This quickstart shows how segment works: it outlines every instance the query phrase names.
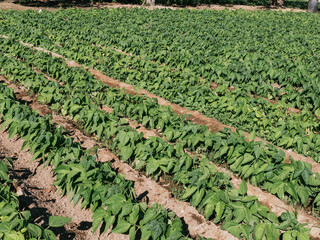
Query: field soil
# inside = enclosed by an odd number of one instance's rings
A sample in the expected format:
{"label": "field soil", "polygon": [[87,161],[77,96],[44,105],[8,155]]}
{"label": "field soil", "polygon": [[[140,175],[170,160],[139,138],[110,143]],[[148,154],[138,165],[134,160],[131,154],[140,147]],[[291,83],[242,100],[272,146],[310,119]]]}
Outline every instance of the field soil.
{"label": "field soil", "polygon": [[[171,192],[164,186],[163,186],[135,170],[125,163],[121,161],[109,150],[105,148],[99,148],[98,153],[99,160],[103,162],[111,161],[114,168],[120,173],[124,175],[127,180],[135,181],[135,191],[138,197],[149,204],[156,203],[162,204],[166,208],[173,211],[183,220],[190,235],[194,237],[198,235],[218,240],[219,239],[233,240],[236,238],[227,232],[222,230],[212,222],[205,219],[196,209],[186,202],[182,202],[172,197]],[[37,102],[31,97],[25,93],[22,87],[9,83],[4,77],[0,77],[4,81],[9,84],[7,86],[14,89],[15,94],[19,101],[27,102],[30,108],[38,111],[42,115],[52,114],[53,118],[53,122],[67,129],[74,140],[80,142],[83,148],[90,149],[99,145],[96,141],[85,135],[82,131],[75,127],[75,124],[69,119],[56,114],[49,109],[46,105],[42,105]],[[87,222],[86,236],[77,238],[74,239],[97,239],[97,234],[91,238],[88,235],[91,230],[91,215],[90,210],[86,210],[87,212],[81,213],[82,221],[74,224],[78,229],[82,222]],[[37,185],[40,186],[47,183],[45,189],[51,189],[51,184],[55,181],[52,179],[51,169],[45,168],[43,177],[37,177],[38,181],[43,181],[45,182]],[[98,238],[110,240],[117,239],[128,239],[126,235],[112,234],[108,236],[103,235],[104,238]],[[63,204],[72,211],[73,206],[67,198],[63,198],[65,202]],[[53,199],[54,204],[58,210],[60,209],[57,203],[59,196],[55,196]],[[15,150],[19,151],[23,142],[20,138],[21,143]],[[37,171],[37,164],[34,165],[34,171]],[[28,163],[32,157],[30,153],[29,160],[26,162]],[[151,134],[149,130],[143,129]],[[134,125],[139,129],[139,125]],[[72,217],[73,212],[69,213]],[[47,177],[51,175],[51,179]],[[46,206],[44,201],[44,206]],[[63,214],[58,214],[63,216]]]}
{"label": "field soil", "polygon": [[[226,126],[214,119],[208,118],[198,112],[190,111],[177,105],[171,103],[157,96],[140,89],[140,94],[144,94],[150,97],[158,98],[160,104],[165,105],[169,105],[173,107],[174,111],[180,114],[192,114],[191,120],[197,123],[208,125],[208,120],[211,131],[217,131],[229,126]],[[257,188],[248,183],[248,194],[258,196],[260,202],[268,207],[279,216],[285,210],[293,211],[294,209],[274,196]],[[154,192],[158,194],[151,198],[162,204],[166,207],[175,211],[179,217],[183,216],[184,220],[186,215],[179,215],[179,212],[184,212],[185,208],[173,207],[169,205],[166,199],[170,198],[170,192],[164,192],[159,189],[155,191],[155,187],[149,187],[148,191],[144,187],[149,186],[144,180],[141,189],[137,188],[135,192],[142,194],[147,191],[150,197]],[[104,153],[100,159],[108,159],[105,161],[109,161],[113,159],[117,159],[114,164],[115,167],[120,169],[119,171],[125,175],[129,179],[135,181],[139,186],[140,180],[136,177],[140,175],[137,171],[134,175],[130,177],[130,173],[135,171],[128,166],[123,168],[124,164],[111,153],[108,150],[102,149]],[[88,69],[96,78],[109,85],[116,87],[125,88],[130,94],[137,94],[131,85],[115,80],[94,69]],[[312,217],[306,212],[302,210],[299,210],[299,221],[302,222],[309,223],[312,228],[311,235],[316,236],[320,235],[319,229],[312,226],[316,226],[320,223],[316,219]],[[139,128],[139,131],[142,131],[146,137],[151,136],[158,135],[158,133],[142,128],[139,124],[131,123],[129,124],[133,127]],[[72,127],[65,125],[67,121],[59,119],[60,121],[54,120],[59,124],[67,128],[69,131],[76,132]],[[45,114],[49,114],[50,110],[45,106],[41,105],[36,107],[36,109],[41,110]],[[232,181],[236,188],[240,185],[241,180],[233,175]],[[80,65],[73,61],[67,61],[69,66],[78,66]],[[78,138],[81,142],[85,142],[85,140],[80,140],[84,138],[79,136],[78,132],[73,138]],[[103,110],[107,112],[112,112],[111,108],[104,106]],[[193,216],[193,220],[196,220],[201,226],[203,223],[198,221],[196,217]],[[18,95],[23,94],[20,90],[15,89]],[[94,146],[94,142],[90,144],[82,144],[87,146]],[[188,223],[190,229],[195,223],[190,224],[192,221]],[[220,168],[219,171],[229,171],[223,168]],[[204,228],[200,235],[205,234]],[[53,54],[54,56],[62,57],[61,55]],[[30,106],[36,104],[35,100]],[[38,50],[42,50],[44,49],[36,48]],[[127,168],[131,170],[122,170]],[[193,233],[194,229],[189,233]],[[47,108],[42,110],[41,108]],[[195,231],[199,234],[199,231]],[[120,163],[120,165],[116,165]]]}
{"label": "field soil", "polygon": [[[112,78],[108,76],[101,72],[101,71],[83,66],[87,68],[91,73],[92,75],[105,84],[110,85],[108,86],[124,89],[128,93],[134,95],[138,94],[157,99],[159,104],[164,106],[168,106],[172,107],[173,111],[181,115],[190,115],[189,120],[196,124],[205,125],[213,132],[217,132],[224,129],[224,128],[228,128],[235,132],[236,132],[236,128],[223,124],[214,118],[210,118],[197,111],[190,110],[168,101],[163,98],[142,89],[140,89],[136,93],[134,86],[120,81]],[[286,156],[286,161],[290,163],[290,156],[295,160],[300,160],[304,162],[311,163],[313,172],[318,172],[320,175],[320,164],[316,162],[310,157],[306,157],[293,151],[290,149],[284,149],[280,147],[277,147],[285,152]],[[73,60],[69,60],[58,54],[47,50],[40,47],[35,47],[31,44],[20,41],[21,44],[28,46],[37,50],[46,52],[51,53],[53,57],[59,57],[65,59],[68,66],[73,67],[83,67],[79,64]],[[264,142],[270,144],[272,144],[258,137],[255,137],[255,141],[259,141]],[[249,137],[250,133],[244,132],[245,137],[249,142]],[[9,38],[6,36],[2,36],[0,37]]]}
{"label": "field soil", "polygon": [[[27,150],[21,151],[23,140],[16,137],[9,140],[6,131],[0,131],[0,157],[6,156],[14,158],[14,168],[16,173],[11,176],[17,180],[17,193],[25,209],[30,209],[37,222],[45,225],[50,215],[56,215],[68,217],[72,217],[72,222],[63,227],[56,230],[59,239],[97,239],[120,240],[129,238],[124,235],[115,234],[105,235],[100,238],[97,234],[93,235],[91,227],[91,211],[87,209],[80,209],[80,203],[74,208],[67,197],[61,197],[52,184],[55,179],[50,167],[44,167],[37,162],[30,163],[32,156]],[[110,150],[100,147],[98,154],[100,161],[111,161],[114,167],[128,179],[135,182],[135,190],[138,196],[149,204],[157,201],[169,210],[173,210],[184,222],[192,237],[198,235],[215,239],[235,239],[232,235],[222,230],[211,222],[206,220],[198,211],[187,203],[178,201],[165,186],[166,182],[158,183],[140,173],[118,159]],[[99,80],[113,87],[123,88],[130,94],[139,94],[158,99],[159,104],[166,106],[171,106],[175,113],[191,115],[190,120],[197,124],[207,125],[211,131],[216,132],[227,127],[233,131],[237,131],[233,127],[225,125],[215,119],[206,117],[199,112],[189,110],[141,89],[137,93],[132,85],[112,79],[96,69],[86,68]],[[94,139],[87,136],[68,118],[58,115],[50,110],[47,106],[37,103],[34,98],[25,93],[23,88],[13,84],[8,85],[13,88],[18,99],[27,103],[31,108],[39,111],[41,115],[52,114],[54,122],[70,131],[70,135],[85,148],[89,149],[95,146],[101,146]],[[248,194],[258,196],[260,202],[279,215],[286,210],[294,211],[295,209],[272,195],[248,183]],[[310,223],[312,239],[320,239],[319,221],[304,210],[298,210],[300,222]],[[320,173],[320,165],[309,158],[296,153],[289,149],[283,149],[289,162],[289,156],[296,160],[301,160],[312,164],[313,171]],[[38,10],[38,7],[24,6],[10,2],[0,2],[0,9],[31,10]],[[146,129],[140,125],[127,119],[131,126],[144,133],[145,137],[154,136],[162,136],[158,132]],[[136,5],[103,4],[105,5],[79,6],[79,8],[122,7],[138,7]],[[234,5],[227,7],[232,10],[242,8],[248,10],[268,10],[264,7],[255,7]],[[241,184],[241,179],[232,174],[232,183],[237,187]],[[82,67],[74,61],[65,59],[69,66]],[[208,7],[211,9],[222,10],[225,6],[216,5]],[[50,11],[60,9],[60,7],[39,7]],[[112,112],[111,108],[105,106],[101,109],[107,112]],[[227,168],[218,168],[221,172],[228,172]],[[63,57],[63,56],[50,52],[55,57]],[[267,142],[257,137],[255,141]],[[287,10],[283,9],[271,9],[276,10],[291,11],[296,9]],[[41,48],[34,48],[40,51],[47,51]],[[201,6],[194,9],[201,9],[206,8]],[[245,133],[245,137],[249,138],[249,133]],[[23,45],[34,46],[21,42]],[[0,80],[6,81],[6,79],[0,77]],[[160,6],[152,8],[165,8]]]}
{"label": "field soil", "polygon": [[55,234],[62,240],[66,239],[81,240],[93,240],[97,239],[106,240],[126,240],[128,236],[113,233],[108,236],[104,235],[100,238],[98,232],[92,235],[92,223],[91,218],[92,214],[89,209],[81,209],[79,203],[75,208],[66,196],[62,198],[60,194],[52,184],[55,179],[51,172],[52,168],[50,167],[44,167],[37,162],[30,163],[32,156],[27,150],[21,151],[23,140],[16,137],[9,140],[7,132],[1,131],[0,134],[0,156],[10,157],[14,159],[13,164],[13,168],[14,170],[11,177],[17,181],[16,187],[18,196],[23,209],[31,211],[33,218],[40,224],[46,226],[49,216],[56,216],[71,217],[72,221],[63,227],[54,229]]}
{"label": "field soil", "polygon": [[0,2],[0,9],[4,10],[8,10],[8,9],[24,11],[25,10],[40,10],[40,9],[44,10],[53,11],[58,10],[64,8],[78,8],[82,9],[101,8],[121,8],[119,7],[133,8],[137,7],[140,8],[142,7],[148,9],[162,9],[166,8],[175,10],[178,9],[196,9],[200,10],[204,9],[221,10],[227,9],[232,10],[239,10],[237,9],[250,10],[254,11],[261,10],[288,11],[299,12],[306,12],[306,10],[291,8],[271,6],[272,7],[260,6],[234,5],[231,4],[225,5],[214,4],[210,5],[200,5],[195,7],[189,6],[185,7],[175,6],[163,6],[159,5],[159,6],[150,7],[132,4],[107,3],[95,3],[89,4],[73,3],[66,5],[50,3],[50,1],[38,1],[32,4],[24,5],[8,0],[10,1],[4,1]]}

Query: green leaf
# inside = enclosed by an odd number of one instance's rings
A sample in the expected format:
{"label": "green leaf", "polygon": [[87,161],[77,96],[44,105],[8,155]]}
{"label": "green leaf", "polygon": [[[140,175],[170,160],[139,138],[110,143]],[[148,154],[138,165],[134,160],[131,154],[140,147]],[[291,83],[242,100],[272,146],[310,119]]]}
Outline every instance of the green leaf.
{"label": "green leaf", "polygon": [[196,192],[197,188],[198,187],[194,186],[192,187],[188,187],[183,195],[180,199],[182,200],[186,200],[187,199],[193,194]]}
{"label": "green leaf", "polygon": [[249,136],[249,141],[254,141],[255,137],[255,131],[252,131]]}
{"label": "green leaf", "polygon": [[158,238],[162,235],[163,231],[159,222],[160,221],[154,220],[152,221],[151,221],[147,229],[148,230],[150,230],[153,237],[153,239],[160,239]]}
{"label": "green leaf", "polygon": [[279,238],[280,233],[279,228],[278,230],[274,224],[267,224],[266,230],[265,231],[266,235],[266,239],[274,240],[278,240]]}
{"label": "green leaf", "polygon": [[50,216],[49,219],[49,226],[52,227],[59,227],[63,226],[68,223],[71,222],[72,218],[57,216]]}
{"label": "green leaf", "polygon": [[214,223],[218,223],[220,221],[225,209],[225,203],[221,201],[220,200],[216,206],[216,217],[214,221]]}
{"label": "green leaf", "polygon": [[117,233],[119,234],[126,233],[129,229],[131,226],[132,225],[128,222],[122,219],[120,220],[119,220],[117,225],[111,232]]}
{"label": "green leaf", "polygon": [[36,160],[36,159],[40,157],[40,156],[43,152],[43,150],[41,149],[39,150],[35,153],[34,153],[32,158],[31,161],[32,162]]}
{"label": "green leaf", "polygon": [[116,220],[115,216],[110,216],[112,215],[108,214],[104,216],[105,226],[105,230],[106,232],[115,221]]}
{"label": "green leaf", "polygon": [[265,223],[261,223],[257,225],[254,230],[254,239],[257,240],[261,240],[263,239],[265,235],[266,225]]}
{"label": "green leaf", "polygon": [[247,185],[245,181],[243,179],[239,187],[238,192],[240,195],[246,195],[247,193]]}
{"label": "green leaf", "polygon": [[244,154],[244,158],[242,162],[241,161],[241,165],[247,164],[248,163],[255,159],[255,157],[250,154],[246,153]]}
{"label": "green leaf", "polygon": [[96,209],[92,217],[93,221],[92,225],[93,231],[93,233],[96,232],[96,231],[100,225],[103,219],[103,218],[107,213],[107,211],[101,207],[100,207]]}
{"label": "green leaf", "polygon": [[55,234],[50,230],[49,229],[45,229],[43,235],[44,238],[50,240],[56,240],[57,238]]}
{"label": "green leaf", "polygon": [[120,148],[121,161],[122,160],[126,162],[129,158],[130,158],[133,153],[133,149],[129,146],[124,146]]}
{"label": "green leaf", "polygon": [[42,236],[42,231],[40,227],[34,224],[30,223],[27,226],[27,228],[32,235],[33,237],[37,237],[37,238]]}
{"label": "green leaf", "polygon": [[[25,239],[22,233],[20,232],[8,232],[10,233],[6,233],[4,239],[5,240],[25,240]],[[35,240],[35,238],[31,238],[30,240]]]}
{"label": "green leaf", "polygon": [[282,235],[282,239],[285,240],[290,240],[294,239],[294,237],[293,239],[291,234],[292,232],[291,231],[287,231]]}
{"label": "green leaf", "polygon": [[147,174],[150,175],[151,175],[157,171],[160,165],[159,166],[159,161],[155,159],[151,158],[149,162],[147,162],[146,169]]}
{"label": "green leaf", "polygon": [[132,211],[129,216],[128,220],[132,225],[136,224],[137,220],[138,222],[139,216],[140,206],[136,204],[136,205],[133,206]]}
{"label": "green leaf", "polygon": [[205,208],[205,218],[208,219],[211,217],[216,208],[216,205],[214,204],[208,203]]}
{"label": "green leaf", "polygon": [[132,226],[129,231],[129,240],[135,240],[136,234],[136,227],[134,226]]}
{"label": "green leaf", "polygon": [[314,200],[313,203],[317,203],[320,202],[320,193],[319,193]]}

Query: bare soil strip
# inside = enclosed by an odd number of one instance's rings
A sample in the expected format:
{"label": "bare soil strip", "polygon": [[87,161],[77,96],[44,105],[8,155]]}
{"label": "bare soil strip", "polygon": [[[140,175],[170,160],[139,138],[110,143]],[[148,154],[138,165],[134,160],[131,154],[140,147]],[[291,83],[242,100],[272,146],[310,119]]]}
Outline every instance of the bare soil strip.
{"label": "bare soil strip", "polygon": [[[77,6],[77,4],[69,6],[69,8],[76,8],[90,10],[88,9],[111,8],[119,8],[123,7],[128,8],[143,8],[151,10],[158,9],[170,9],[174,10],[181,9],[191,9],[200,10],[204,9],[217,10],[222,10],[227,9],[232,10],[236,10],[240,9],[253,11],[262,10],[266,11],[267,10],[278,11],[287,12],[285,11],[300,12],[306,12],[306,10],[302,9],[293,8],[285,7],[269,6],[271,7],[261,6],[235,5],[230,4],[224,5],[215,4],[207,5],[205,4],[194,7],[190,6],[185,7],[173,6],[162,6],[160,5],[152,7],[145,6],[133,4],[109,3],[100,3],[98,4],[94,4],[91,6]],[[0,3],[0,9],[7,10],[11,9],[16,10],[24,11],[25,10],[37,10],[42,9],[50,11],[57,11],[63,8],[59,6],[55,7],[49,7],[45,5],[41,7],[42,6],[35,7],[22,5],[13,3],[10,1],[4,1]]]}
{"label": "bare soil strip", "polygon": [[[247,182],[248,191],[248,195],[257,196],[260,203],[268,207],[273,212],[279,217],[283,212],[288,211],[294,212],[296,209],[273,195]],[[154,129],[150,130],[146,128],[142,125],[125,117],[123,118],[128,122],[131,127],[136,129],[140,133],[142,132],[145,138],[149,138],[152,136],[160,137],[168,142],[166,138],[161,134],[160,134]],[[310,217],[306,211],[302,209],[298,210],[298,221],[301,223],[309,223],[310,227],[319,225],[319,221],[316,218]],[[238,189],[242,180],[242,179],[233,174],[232,172],[225,168],[217,166],[216,164],[212,163],[216,167],[219,172],[228,172],[230,175],[232,184]],[[113,109],[107,106],[103,105],[101,110],[109,113],[113,112]],[[320,235],[320,229],[312,229],[314,235]],[[185,148],[185,152],[192,156],[196,154],[188,152]],[[50,78],[50,79],[59,83],[56,79]]]}
{"label": "bare soil strip", "polygon": [[[293,212],[297,211],[298,215],[298,221],[301,223],[308,223],[311,230],[311,236],[314,237],[320,236],[320,224],[318,220],[314,217],[310,216],[304,209],[296,209],[288,204],[281,200],[277,197],[247,182],[248,191],[247,193],[248,195],[257,196],[259,201],[262,205],[266,206],[279,217],[283,212],[288,211]],[[167,141],[165,137],[161,134],[157,133],[155,129],[151,130],[147,129],[140,124],[134,122],[127,118],[123,118],[126,119],[131,127],[136,128],[139,133],[142,132],[145,138],[149,138],[151,136],[157,136],[162,138]],[[230,174],[231,178],[231,182],[237,190],[239,188],[242,181],[243,180],[232,173],[232,172],[225,168],[218,166],[211,162],[211,164],[215,166],[219,172],[226,172]],[[103,105],[102,110],[110,113],[114,109]],[[191,156],[196,155],[189,152],[186,149],[185,151]]]}
{"label": "bare soil strip", "polygon": [[[105,75],[100,71],[94,69],[88,68],[88,69],[97,79],[110,86],[118,88],[124,88],[127,93],[134,95],[136,94],[145,95],[148,97],[157,99],[159,104],[166,106],[171,106],[174,112],[180,115],[190,115],[189,120],[196,124],[204,125],[208,126],[210,131],[217,132],[225,128],[229,128],[234,132],[236,132],[236,128],[223,124],[215,119],[207,117],[198,111],[195,111],[184,108],[176,104],[174,104],[154,94],[148,92],[140,88],[137,93],[132,85],[115,80]],[[320,173],[320,164],[314,161],[311,157],[307,157],[302,155],[295,152],[290,149],[284,149],[280,147],[277,147],[285,152],[286,156],[286,162],[290,162],[290,156],[295,160],[300,160],[304,162],[312,164],[312,171]],[[254,141],[260,141],[266,143],[273,144],[269,142],[258,137],[255,137]],[[244,135],[249,142],[249,137],[250,133],[244,131]],[[79,65],[72,63],[75,61],[68,61],[68,66],[74,66]]]}
{"label": "bare soil strip", "polygon": [[[149,178],[132,169],[129,165],[122,162],[111,152],[106,149],[100,149],[98,152],[99,159],[103,161],[110,161],[115,158],[114,168],[119,168],[119,171],[125,175],[127,179],[132,180],[136,182],[136,186],[135,190],[138,195],[143,194],[147,191],[148,193],[147,197],[152,201],[156,201],[164,205],[166,208],[174,210],[178,215],[180,217],[177,210],[181,211],[178,200],[171,198],[171,193]],[[314,239],[320,238],[320,225],[318,220],[310,215],[303,209],[298,210],[282,201],[275,196],[254,186],[247,182],[248,191],[248,195],[257,196],[260,203],[266,206],[279,217],[284,211],[298,212],[298,221],[301,223],[307,223],[311,230],[310,236]],[[98,144],[93,140],[86,136],[73,125],[72,121],[57,115],[44,105],[41,105],[28,96],[29,101],[33,101],[30,105],[31,108],[39,110],[41,115],[52,114],[54,122],[66,128],[72,133],[72,137],[79,140],[84,148],[91,148]],[[161,135],[152,130],[148,130],[140,124],[134,122],[127,118],[126,119],[131,127],[136,128],[139,133],[142,132],[146,138],[153,136],[161,136]],[[231,181],[235,188],[239,188],[241,181],[241,179],[225,168],[219,167],[214,164],[217,168],[219,172],[228,172],[231,176]],[[191,210],[192,219],[197,221],[200,225],[204,223],[203,218],[193,207]],[[15,91],[16,95],[19,97],[25,94],[19,87],[6,81]],[[113,109],[103,105],[102,110],[109,113],[113,111]],[[187,218],[183,218],[189,226],[190,234],[191,232],[191,226]],[[173,199],[175,203],[168,203],[167,199]],[[203,234],[208,231],[202,231]],[[24,96],[21,100],[25,100]],[[191,206],[187,204],[189,208]],[[186,209],[183,205],[183,209]]]}
{"label": "bare soil strip", "polygon": [[[189,119],[194,123],[199,124],[206,125],[211,131],[216,132],[225,128],[229,128],[235,132],[236,128],[225,125],[221,123],[215,119],[206,117],[197,111],[192,111],[170,102],[164,99],[146,91],[147,90],[140,89],[136,93],[133,86],[129,84],[118,81],[105,75],[100,71],[91,68],[87,68],[97,79],[110,86],[118,88],[122,88],[128,93],[134,95],[138,94],[147,96],[151,98],[156,98],[160,105],[171,106],[174,112],[181,114],[190,115]],[[293,210],[291,207],[285,208],[285,204],[281,200],[270,194],[263,191],[259,188],[252,186],[254,188],[248,187],[248,194],[259,196],[258,192],[261,196],[261,198],[259,197],[259,201],[270,208],[274,212],[279,215],[284,211],[291,208]],[[320,173],[320,165],[313,160],[312,158],[303,156],[292,151],[291,149],[287,150],[277,147],[283,150],[286,154],[286,161],[290,163],[290,156],[294,159],[303,161],[311,164],[314,172]],[[299,221],[304,222],[310,223],[311,231],[310,236],[311,234],[312,239],[320,239],[320,228],[318,228],[319,224],[317,220],[305,213],[301,213],[299,217]],[[44,49],[43,48],[35,47],[31,44],[27,44],[21,41],[22,44],[29,46],[39,51],[44,51],[52,54],[53,57],[59,57],[64,58],[69,67],[84,67],[74,61],[70,61],[60,55]],[[240,185],[240,179],[236,180],[233,180],[236,187]],[[255,141],[261,141],[267,143],[269,142],[257,137],[256,136]],[[274,197],[278,200],[275,200],[276,204],[271,204],[271,197]],[[244,134],[247,140],[249,140],[249,133],[245,132]],[[177,214],[179,213],[174,210]]]}
{"label": "bare soil strip", "polygon": [[[208,126],[210,131],[217,132],[225,128],[229,128],[234,132],[236,132],[236,128],[226,125],[221,123],[215,119],[207,117],[198,111],[189,110],[178,105],[170,102],[154,94],[147,92],[146,90],[140,89],[136,93],[132,85],[115,80],[105,75],[100,71],[94,69],[88,68],[88,69],[97,79],[110,86],[118,88],[124,88],[127,93],[134,95],[136,94],[145,95],[148,97],[157,99],[159,104],[166,106],[171,106],[174,112],[181,115],[190,115],[189,120],[196,124],[204,125]],[[277,147],[285,152],[286,156],[286,162],[290,162],[290,156],[295,160],[300,160],[304,162],[311,163],[313,172],[318,172],[320,175],[320,164],[316,162],[310,157],[306,157],[302,155],[292,151],[291,149],[284,149],[280,147]],[[260,141],[266,143],[273,144],[262,139],[258,137],[255,137],[254,141]],[[249,141],[249,137],[250,133],[244,132],[247,141]],[[77,66],[72,63],[68,62],[68,66]]]}
{"label": "bare soil strip", "polygon": [[[108,161],[112,161],[113,167],[123,174],[127,180],[131,180],[135,182],[135,191],[138,196],[142,196],[149,203],[156,202],[161,204],[166,208],[173,211],[184,221],[188,228],[190,235],[194,237],[198,235],[208,238],[217,239],[226,239],[231,240],[236,239],[232,235],[216,226],[213,222],[208,221],[193,207],[189,204],[178,200],[172,197],[170,192],[152,179],[143,175],[118,159],[111,151],[105,148],[100,148],[98,152],[99,160],[103,162]],[[58,115],[49,109],[46,105],[42,105],[35,101],[19,87],[5,80],[9,87],[13,88],[17,98],[20,100],[28,102],[30,108],[38,111],[42,115],[52,114],[54,123],[64,127],[71,133],[71,137],[80,142],[83,147],[89,149],[95,146],[99,146],[97,142],[83,134],[80,130],[75,127],[71,120]]]}
{"label": "bare soil strip", "polygon": [[[189,120],[196,124],[205,125],[209,128],[210,131],[217,132],[225,128],[229,128],[234,132],[236,132],[236,128],[226,125],[221,123],[215,119],[207,117],[201,113],[197,111],[193,111],[188,109],[172,103],[154,94],[147,92],[146,90],[140,89],[136,92],[133,85],[128,84],[114,79],[107,76],[100,71],[92,68],[87,68],[91,73],[94,76],[99,80],[108,85],[112,87],[121,88],[125,89],[126,92],[134,95],[138,94],[157,99],[159,104],[166,106],[171,106],[174,112],[181,115],[189,115]],[[279,149],[283,150],[286,155],[286,162],[290,162],[290,156],[295,160],[300,160],[307,163],[311,164],[313,172],[316,172],[320,174],[320,164],[314,161],[311,157],[307,157],[302,155],[295,152],[290,149],[284,149],[280,147],[276,146]],[[21,44],[28,46],[37,50],[49,53],[54,57],[58,57],[63,58],[70,67],[84,67],[72,60],[68,60],[63,56],[39,47],[34,47],[33,44],[23,43],[25,42],[20,41]],[[271,143],[258,137],[255,137],[254,141],[259,141],[270,144],[275,145]],[[249,142],[249,137],[250,133],[244,131],[244,135]],[[9,38],[6,36],[0,36],[4,38]]]}
{"label": "bare soil strip", "polygon": [[[94,235],[91,228],[92,222],[92,212],[88,209],[81,209],[79,204],[74,207],[67,197],[61,197],[60,193],[56,191],[56,189],[52,184],[55,179],[51,171],[52,167],[45,167],[37,162],[30,163],[32,156],[29,151],[25,150],[21,151],[23,140],[16,137],[9,140],[8,133],[4,131],[0,131],[0,153],[13,158],[14,170],[16,176],[19,180],[17,187],[17,193],[21,202],[26,208],[30,210],[33,216],[41,224],[45,221],[47,216],[53,215],[58,216],[71,217],[72,221],[63,228],[59,228],[54,230],[59,239],[90,240],[95,240],[100,237],[97,231]],[[108,237],[106,234],[99,238],[102,240],[125,240],[129,238],[125,235],[111,233]]]}
{"label": "bare soil strip", "polygon": [[[265,100],[270,103],[274,104],[278,104],[278,101],[276,100],[271,100],[264,97],[262,97],[258,95],[249,93],[251,97],[256,98],[261,98]],[[125,51],[115,48],[111,48],[115,51],[127,56],[133,56],[143,59],[145,59],[139,55],[134,55],[131,53],[123,52]],[[299,109],[288,107],[286,107],[288,113],[292,112],[296,114],[300,113],[302,111]],[[213,90],[219,87],[219,84],[211,81],[211,89]],[[284,89],[279,85],[279,84],[275,83],[276,84],[269,84],[274,88]],[[231,86],[232,87],[228,87],[228,91],[232,92],[233,91],[235,90],[235,87]],[[99,47],[104,50],[107,48],[101,45],[92,45]],[[199,79],[202,81],[207,81],[207,80],[203,78],[200,75]],[[156,63],[156,62],[152,60],[148,60],[152,62],[152,63]],[[171,68],[171,71],[175,71],[175,68]],[[158,65],[165,66],[165,64],[164,64],[160,64]],[[297,91],[299,92],[303,91],[301,89]],[[283,93],[280,95],[286,94],[286,93],[287,92]]]}

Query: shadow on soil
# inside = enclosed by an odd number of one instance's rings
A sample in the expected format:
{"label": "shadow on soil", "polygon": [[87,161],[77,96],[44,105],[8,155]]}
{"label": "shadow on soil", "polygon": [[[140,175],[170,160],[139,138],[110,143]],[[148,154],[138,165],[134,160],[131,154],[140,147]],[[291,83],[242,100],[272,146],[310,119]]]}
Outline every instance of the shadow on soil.
{"label": "shadow on soil", "polygon": [[[97,4],[87,1],[68,1],[58,0],[56,1],[15,1],[12,3],[19,4],[24,6],[33,7],[40,7],[47,8],[45,7],[52,8],[74,8],[72,7],[79,8],[98,7],[104,4],[102,3],[97,3]],[[109,2],[104,2],[107,3]]]}
{"label": "shadow on soil", "polygon": [[[93,7],[97,8],[102,7],[107,4],[135,4],[139,5],[143,2],[139,0],[119,0],[115,2],[111,1],[112,0],[106,1],[93,2],[86,0],[82,0],[78,1],[72,0],[40,0],[30,1],[23,0],[21,1],[17,0],[12,3],[20,4],[24,6],[32,7],[55,8],[88,8]],[[275,9],[280,8],[275,6],[270,6],[270,0],[156,0],[156,3],[159,5],[179,7],[194,7],[202,5],[214,4],[218,4],[227,7],[231,7],[234,5],[260,6],[267,8],[268,9]],[[306,0],[286,0],[283,7],[289,7],[301,9],[307,9],[308,1]]]}
{"label": "shadow on soil", "polygon": [[[28,190],[24,189],[24,195],[18,197],[20,203],[22,208],[30,211],[31,213],[32,218],[36,220],[35,222],[39,224],[44,227],[48,227],[48,221],[51,214],[48,213],[48,209],[46,208],[38,207],[37,204],[36,198],[33,196],[31,194]],[[55,234],[59,236],[59,240],[71,240],[75,238],[75,233],[69,232],[63,227],[59,227],[57,228],[53,228],[51,229]],[[49,202],[54,202],[54,200],[46,200]]]}

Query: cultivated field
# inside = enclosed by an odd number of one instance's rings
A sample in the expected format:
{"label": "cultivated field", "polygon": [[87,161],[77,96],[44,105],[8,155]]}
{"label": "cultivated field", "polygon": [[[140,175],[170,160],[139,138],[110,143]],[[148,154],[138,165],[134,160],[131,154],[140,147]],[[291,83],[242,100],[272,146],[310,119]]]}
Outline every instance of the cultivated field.
{"label": "cultivated field", "polygon": [[320,18],[317,14],[267,11],[187,10],[120,8],[118,9],[40,11],[0,11],[0,118],[1,122],[0,151],[0,239],[94,239],[252,239],[259,240],[320,239],[320,120],[320,44]]}

